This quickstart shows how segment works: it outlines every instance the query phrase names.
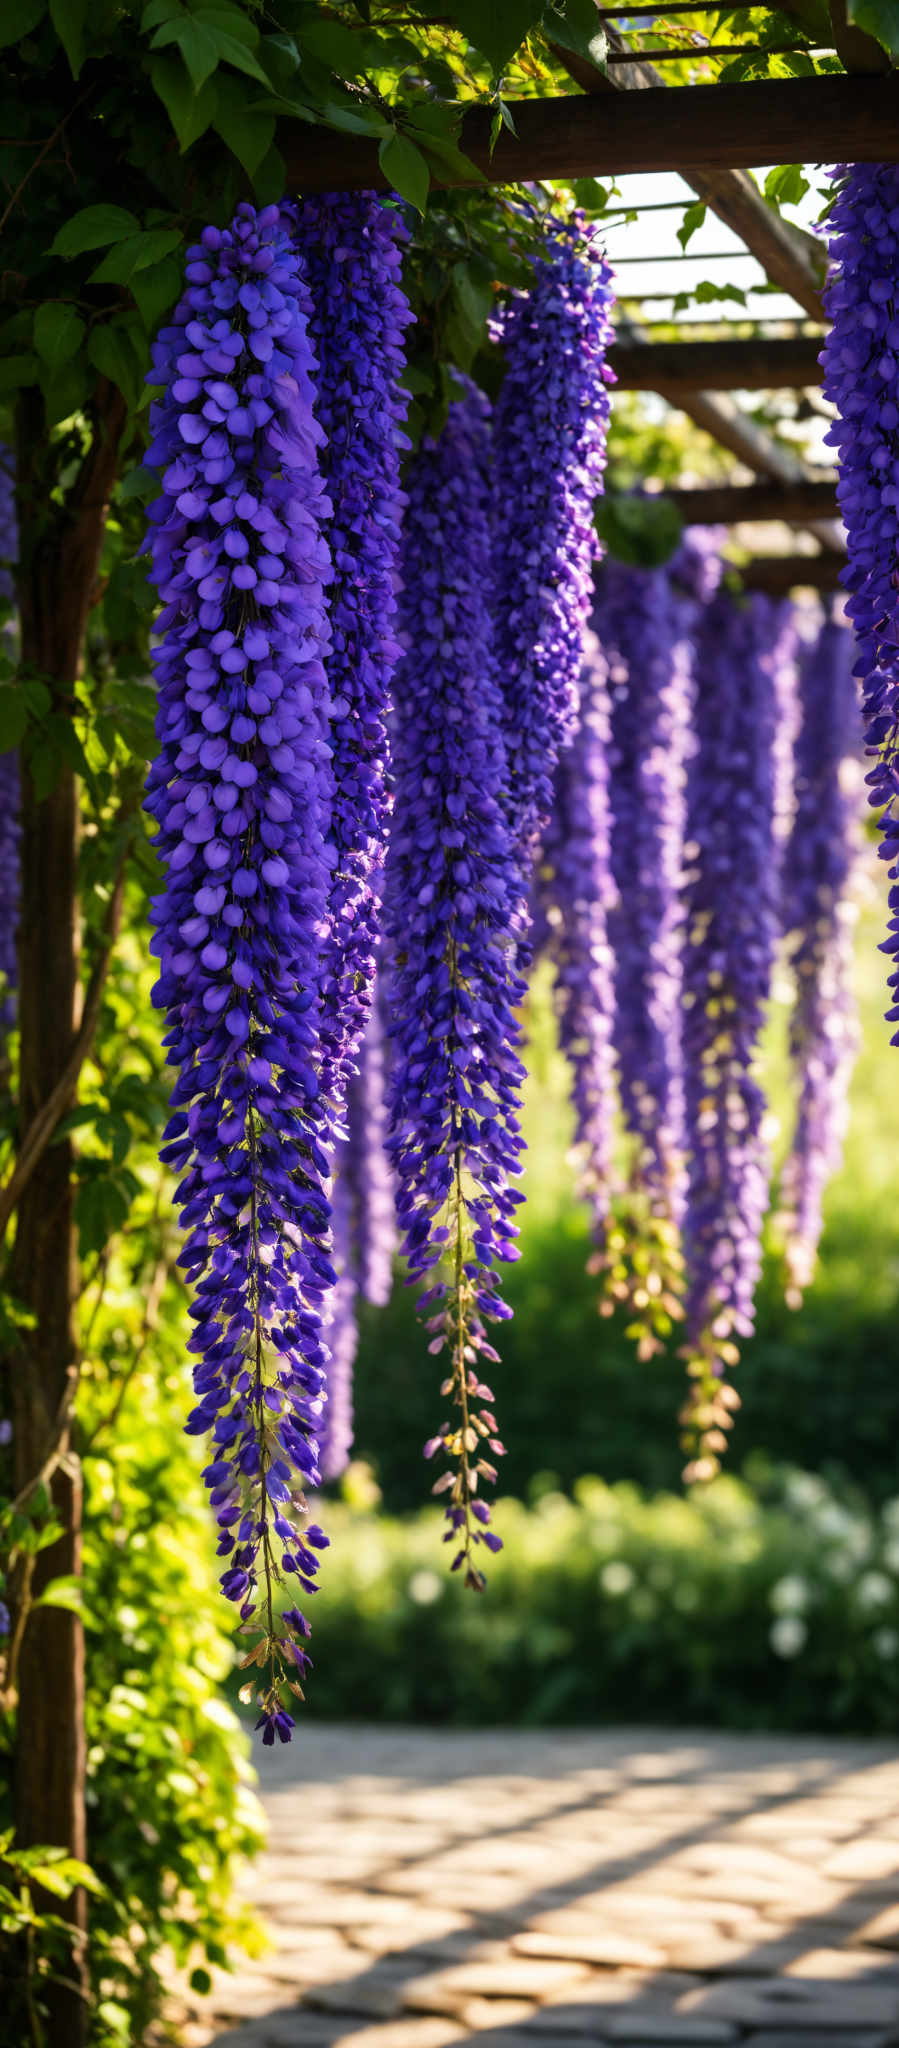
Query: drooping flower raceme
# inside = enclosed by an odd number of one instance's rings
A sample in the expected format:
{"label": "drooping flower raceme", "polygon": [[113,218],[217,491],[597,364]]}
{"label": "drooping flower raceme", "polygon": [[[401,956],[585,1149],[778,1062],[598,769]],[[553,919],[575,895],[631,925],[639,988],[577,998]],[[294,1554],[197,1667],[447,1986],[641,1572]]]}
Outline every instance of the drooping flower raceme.
{"label": "drooping flower raceme", "polygon": [[387,1151],[387,1111],[385,1095],[385,1051],[378,1003],[374,1004],[347,1092],[345,1140],[338,1146],[333,1194],[334,1258],[339,1280],[331,1298],[326,1336],[330,1355],[327,1367],[327,1401],[323,1421],[321,1467],[324,1478],[338,1478],[348,1461],[353,1435],[353,1371],[358,1341],[357,1302],[359,1296],[375,1305],[384,1306],[391,1292],[396,1232],[393,1178]]}
{"label": "drooping flower raceme", "polygon": [[881,808],[882,857],[890,862],[889,935],[882,947],[893,963],[889,981],[893,1004],[887,1020],[899,1025],[899,587],[899,389],[899,164],[838,166],[838,191],[829,219],[831,272],[824,299],[832,325],[822,352],[824,394],[839,413],[825,438],[836,446],[839,472],[838,497],[847,535],[847,566],[841,577],[850,593],[845,607],[859,641],[855,673],[861,680],[866,749],[874,762],[867,778],[871,805]]}
{"label": "drooping flower raceme", "polygon": [[695,1389],[686,1420],[686,1446],[701,1453],[688,1472],[697,1478],[713,1471],[737,1397],[724,1383],[725,1369],[737,1362],[736,1339],[751,1334],[768,1187],[766,1103],[754,1069],[779,929],[775,848],[775,742],[777,718],[771,645],[771,609],[762,597],[739,604],[722,592],[708,606],[698,638],[695,671],[694,744],[688,767],[684,976],[684,1072],[689,1171],[684,1236],[687,1267],[686,1354]]}
{"label": "drooping flower raceme", "polygon": [[312,299],[310,334],[319,365],[316,414],[326,434],[320,460],[333,510],[327,533],[334,567],[328,600],[332,634],[328,665],[335,794],[332,827],[335,856],[323,968],[323,1032],[330,1069],[325,1081],[328,1092],[344,1093],[370,1009],[388,811],[386,722],[391,677],[399,649],[393,637],[402,496],[399,481],[400,454],[409,444],[401,428],[407,400],[400,388],[403,329],[412,316],[400,283],[402,245],[408,235],[398,210],[373,192],[309,197],[297,210],[296,238]]}
{"label": "drooping flower raceme", "polygon": [[435,1354],[450,1353],[443,1389],[457,1411],[426,1446],[429,1455],[442,1448],[451,1461],[435,1490],[447,1493],[448,1540],[459,1544],[452,1561],[472,1587],[483,1585],[473,1546],[499,1547],[479,1483],[495,1479],[495,1468],[481,1451],[500,1452],[489,1390],[478,1377],[479,1360],[496,1358],[484,1322],[509,1315],[492,1270],[495,1261],[514,1257],[515,1177],[522,1145],[518,1121],[520,1066],[515,1008],[524,993],[513,965],[521,889],[502,803],[506,774],[488,608],[490,555],[487,402],[473,389],[453,406],[438,443],[426,438],[409,469],[400,613],[405,655],[395,679],[395,809],[387,867],[388,1003],[392,1048],[390,1149],[397,1180],[399,1222],[411,1280],[431,1279],[420,1299]]}
{"label": "drooping flower raceme", "polygon": [[[0,753],[0,1039],[10,1030],[14,1022],[17,975],[16,935],[19,919],[20,871],[19,777],[17,753],[13,750]],[[16,636],[10,617],[15,596],[12,570],[18,556],[18,539],[14,487],[14,457],[12,451],[0,445],[0,639],[12,649]],[[0,1070],[4,1060],[0,1045]]]}
{"label": "drooping flower raceme", "polygon": [[607,667],[593,633],[587,632],[577,728],[557,765],[553,807],[544,836],[535,889],[535,919],[555,971],[554,999],[560,1044],[571,1070],[580,1191],[590,1211],[592,1233],[600,1250],[604,1247],[612,1190],[615,1101],[612,1035],[614,1015],[614,965],[608,926],[616,895],[611,870],[608,777],[610,738]]}
{"label": "drooping flower raceme", "polygon": [[594,624],[608,664],[611,713],[610,795],[612,871],[618,897],[609,922],[615,961],[615,1038],[623,1119],[638,1145],[637,1169],[655,1207],[676,1221],[681,1207],[684,1138],[680,1032],[681,973],[679,939],[685,810],[685,755],[692,691],[690,648],[682,631],[678,601],[664,569],[645,570],[607,561],[601,575]]}
{"label": "drooping flower raceme", "polygon": [[801,720],[796,749],[796,810],[784,865],[783,926],[790,937],[789,956],[795,979],[795,1001],[790,1021],[790,1055],[799,1093],[796,1124],[782,1179],[781,1194],[791,1301],[797,1304],[813,1275],[821,1229],[823,1191],[839,1163],[848,1117],[849,1082],[858,1042],[857,1016],[851,980],[855,907],[851,897],[852,876],[859,854],[860,776],[858,694],[851,672],[852,638],[845,625],[830,617],[804,654],[800,669]]}
{"label": "drooping flower raceme", "polygon": [[591,570],[598,548],[591,507],[602,486],[612,373],[605,356],[611,336],[612,275],[604,255],[594,246],[577,213],[569,221],[549,220],[544,253],[536,261],[531,289],[514,297],[499,330],[507,365],[496,414],[494,497],[497,667],[503,698],[511,797],[510,815],[516,844],[533,862],[542,828],[552,809],[554,769],[560,752],[575,732],[584,641],[592,600]]}
{"label": "drooping flower raceme", "polygon": [[214,1453],[205,1473],[221,1534],[222,1586],[248,1631],[265,1742],[291,1735],[282,1688],[300,1683],[308,1625],[298,1605],[276,1618],[273,1596],[284,1575],[312,1594],[323,1533],[307,1523],[303,1485],[319,1481],[317,1442],[324,1378],[322,1305],[335,1277],[329,1250],[328,1121],[319,1090],[320,939],[327,912],[331,862],[325,588],[331,569],[322,531],[328,508],[317,461],[323,433],[314,418],[308,294],[277,208],[242,206],[228,232],[208,228],[188,258],[185,295],[155,346],[152,379],[164,392],[153,408],[149,462],[162,472],[161,496],[150,508],[151,573],[162,601],[155,658],[160,754],[149,775],[147,802],[167,880],[154,906],[160,973],[154,1000],[167,1011],[167,1056],[178,1071],[163,1156],[181,1175],[177,1196],[188,1238],[180,1261],[195,1284],[194,1377],[198,1403],[187,1427],[212,1434]]}

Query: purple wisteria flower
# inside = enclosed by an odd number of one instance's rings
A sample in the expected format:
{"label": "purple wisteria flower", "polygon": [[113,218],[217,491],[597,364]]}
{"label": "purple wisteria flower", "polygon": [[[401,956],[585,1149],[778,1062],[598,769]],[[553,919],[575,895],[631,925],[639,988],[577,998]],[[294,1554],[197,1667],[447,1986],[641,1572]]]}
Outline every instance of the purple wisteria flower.
{"label": "purple wisteria flower", "polygon": [[402,495],[399,480],[400,454],[410,443],[401,428],[408,398],[399,385],[404,363],[403,330],[413,317],[400,284],[402,248],[408,234],[397,208],[372,192],[308,197],[297,210],[295,236],[312,299],[310,335],[319,365],[316,415],[326,434],[320,462],[333,509],[328,534],[334,572],[328,595],[332,643],[328,659],[334,779],[333,837],[335,857],[323,967],[323,1029],[328,1065],[325,1092],[343,1094],[370,1009],[388,816],[386,722],[392,673],[400,649],[393,638]]}
{"label": "purple wisteria flower", "polygon": [[153,998],[167,1013],[166,1047],[177,1074],[163,1157],[181,1176],[176,1196],[188,1235],[180,1261],[195,1284],[193,1351],[198,1402],[187,1428],[212,1435],[213,1456],[204,1474],[219,1523],[224,1594],[237,1604],[247,1633],[265,1743],[291,1735],[282,1688],[300,1689],[307,1624],[299,1608],[275,1615],[275,1591],[285,1578],[314,1594],[323,1532],[307,1523],[303,1485],[320,1480],[317,1448],[324,1383],[323,1304],[335,1278],[329,1247],[329,1129],[318,1083],[321,953],[332,867],[325,588],[331,566],[322,531],[329,509],[318,466],[323,433],[314,417],[308,293],[278,208],[242,205],[228,231],[207,228],[187,259],[185,295],[155,345],[151,381],[164,388],[152,411],[149,463],[162,473],[161,495],[149,510],[151,571],[162,601],[157,652],[159,757],[149,773],[146,806],[155,819],[167,881],[154,906],[160,975]]}
{"label": "purple wisteria flower", "polygon": [[[20,870],[19,771],[17,753],[13,750],[0,754],[0,1038],[10,1031],[15,1020],[17,975],[16,941],[19,918]],[[10,616],[15,599],[13,569],[18,557],[18,534],[15,503],[13,451],[0,444],[0,632],[7,651],[12,652],[16,637]],[[0,1067],[4,1058],[0,1049]]]}
{"label": "purple wisteria flower", "polygon": [[832,325],[821,355],[824,393],[839,413],[825,438],[836,446],[839,472],[838,496],[847,534],[847,566],[841,576],[850,593],[845,609],[858,639],[855,673],[861,680],[866,749],[874,764],[867,776],[870,804],[883,809],[881,856],[890,863],[889,934],[882,947],[891,960],[889,1022],[899,1023],[899,598],[899,394],[896,383],[899,364],[899,164],[863,164],[836,168],[837,194],[829,219],[829,251],[833,268],[824,297]]}
{"label": "purple wisteria flower", "polygon": [[623,1121],[636,1142],[636,1172],[655,1211],[677,1223],[682,1208],[684,1141],[683,1083],[680,1038],[682,980],[680,952],[681,890],[686,802],[685,758],[692,699],[692,659],[678,597],[666,569],[639,569],[607,561],[599,577],[594,626],[606,660],[611,711],[610,794],[612,874],[618,896],[608,924],[615,958],[615,1040]]}
{"label": "purple wisteria flower", "polygon": [[349,1078],[346,1108],[346,1137],[337,1149],[333,1199],[334,1259],[339,1281],[331,1296],[326,1336],[330,1355],[327,1367],[327,1402],[323,1419],[321,1467],[325,1479],[339,1478],[348,1461],[353,1438],[353,1371],[358,1341],[357,1302],[359,1296],[375,1305],[384,1306],[391,1293],[396,1232],[393,1177],[387,1152],[388,1123],[385,1093],[385,1051],[378,1002],[374,1003],[357,1060],[357,1070]]}
{"label": "purple wisteria flower", "polygon": [[609,939],[609,923],[616,896],[611,870],[608,786],[610,731],[607,668],[594,635],[588,631],[580,690],[580,708],[576,732],[557,765],[553,808],[544,836],[535,889],[535,924],[554,967],[554,998],[560,1046],[571,1068],[579,1190],[589,1209],[592,1233],[600,1250],[604,1249],[612,1195],[615,1101],[612,1034],[614,1015],[614,962]]}
{"label": "purple wisteria flower", "polygon": [[781,1193],[791,1303],[797,1306],[813,1275],[821,1231],[823,1191],[840,1161],[849,1108],[849,1082],[858,1044],[857,1012],[852,987],[853,938],[856,913],[850,890],[860,848],[861,778],[859,764],[858,692],[852,674],[852,637],[844,623],[830,617],[804,653],[800,667],[801,719],[796,748],[794,820],[784,863],[783,927],[790,936],[789,957],[797,987],[790,1022],[790,1057],[798,1085],[797,1118],[790,1151],[783,1170]]}
{"label": "purple wisteria flower", "polygon": [[395,811],[387,866],[388,1004],[392,1046],[390,1151],[396,1175],[398,1216],[411,1282],[429,1279],[420,1301],[434,1354],[450,1352],[443,1389],[457,1410],[425,1447],[427,1456],[441,1448],[452,1461],[434,1489],[448,1494],[446,1540],[459,1543],[452,1562],[473,1588],[484,1584],[473,1546],[500,1547],[480,1487],[497,1476],[483,1451],[501,1452],[489,1390],[477,1376],[481,1359],[496,1359],[483,1325],[510,1313],[499,1291],[493,1262],[516,1257],[514,1215],[521,1148],[518,1108],[522,1075],[515,1010],[524,993],[514,965],[521,885],[502,802],[506,771],[490,630],[489,407],[471,386],[464,399],[453,404],[438,443],[426,436],[409,470],[400,609],[402,639],[409,652],[396,670],[394,727]]}
{"label": "purple wisteria flower", "polygon": [[568,221],[548,220],[544,253],[536,261],[530,290],[515,295],[499,327],[507,367],[496,412],[494,482],[497,671],[503,696],[513,832],[518,847],[533,860],[544,824],[552,809],[554,769],[560,752],[575,733],[584,642],[592,600],[591,569],[598,550],[592,506],[602,487],[612,372],[605,359],[611,335],[612,272],[577,212]]}
{"label": "purple wisteria flower", "polygon": [[698,637],[695,670],[694,744],[688,767],[683,1043],[689,1174],[683,1237],[688,1275],[685,1353],[695,1388],[685,1416],[685,1447],[700,1451],[687,1475],[704,1478],[714,1471],[737,1398],[723,1377],[739,1356],[734,1340],[751,1334],[769,1173],[765,1099],[754,1070],[779,930],[775,821],[775,747],[777,715],[771,647],[779,629],[778,608],[759,595],[742,603],[721,592],[707,607]]}

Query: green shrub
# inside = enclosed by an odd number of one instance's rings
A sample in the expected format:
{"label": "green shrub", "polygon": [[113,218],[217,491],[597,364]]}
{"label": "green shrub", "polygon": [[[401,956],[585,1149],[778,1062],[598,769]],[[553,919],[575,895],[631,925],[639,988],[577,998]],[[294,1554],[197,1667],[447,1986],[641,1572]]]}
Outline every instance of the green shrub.
{"label": "green shrub", "polygon": [[164,1957],[203,1972],[208,1963],[224,1964],[227,1941],[256,1945],[255,1924],[231,1897],[240,1859],[254,1853],[261,1841],[261,1811],[252,1792],[247,1739],[220,1689],[233,1661],[226,1611],[218,1595],[212,1529],[191,1447],[183,1435],[184,1381],[147,1372],[131,1387],[106,1455],[89,1459],[85,1551],[89,1805],[89,1859],[106,1891],[91,1907],[91,1964],[96,2048],[138,2044],[160,2004],[160,1966]]}
{"label": "green shrub", "polygon": [[857,1499],[839,1495],[813,1475],[792,1470],[764,1475],[756,1489],[728,1475],[687,1497],[643,1497],[635,1487],[583,1477],[571,1497],[549,1491],[528,1508],[510,1499],[498,1506],[496,1524],[507,1546],[491,1564],[487,1593],[478,1599],[446,1575],[439,1514],[431,1508],[405,1521],[356,1512],[343,1503],[331,1512],[327,1583],[315,1611],[315,1669],[307,1704],[311,1714],[436,1722],[537,1724],[644,1720],[751,1728],[894,1732],[899,1722],[899,1499],[873,1514]]}

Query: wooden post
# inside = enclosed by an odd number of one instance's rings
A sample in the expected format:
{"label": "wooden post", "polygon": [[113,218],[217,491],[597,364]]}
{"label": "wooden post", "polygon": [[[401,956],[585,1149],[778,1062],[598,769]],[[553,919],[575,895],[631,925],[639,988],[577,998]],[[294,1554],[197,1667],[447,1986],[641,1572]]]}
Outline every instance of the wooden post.
{"label": "wooden post", "polygon": [[[18,589],[23,663],[37,671],[52,691],[55,711],[70,715],[125,411],[120,394],[102,379],[93,418],[93,441],[62,507],[51,500],[51,461],[41,398],[29,390],[20,405],[17,466],[20,550]],[[39,802],[26,771],[22,779],[22,876],[18,1004],[21,1039],[20,1133],[24,1132],[60,1078],[73,1040],[78,997],[77,790],[73,772],[65,767],[51,795]],[[44,1463],[76,1366],[72,1316],[74,1293],[71,1148],[64,1140],[45,1148],[21,1197],[8,1278],[9,1290],[35,1315],[10,1366],[17,1490],[27,1486]],[[60,1845],[80,1859],[86,1855],[83,1629],[77,1614],[48,1607],[28,1617],[19,1662],[15,1799],[16,1843]],[[52,1988],[45,2048],[82,2048],[87,2038],[86,1899],[79,1889],[67,1904],[51,1902],[79,1931],[69,1983]],[[67,1439],[51,1491],[64,1534],[37,1558],[31,1596],[57,1575],[81,1571],[81,1473]]]}

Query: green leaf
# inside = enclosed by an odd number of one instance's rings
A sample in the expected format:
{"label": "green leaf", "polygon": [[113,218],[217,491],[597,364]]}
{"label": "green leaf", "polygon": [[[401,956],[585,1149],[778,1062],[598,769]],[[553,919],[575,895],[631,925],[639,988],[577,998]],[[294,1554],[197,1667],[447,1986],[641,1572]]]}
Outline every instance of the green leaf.
{"label": "green leaf", "polygon": [[344,24],[333,20],[312,19],[300,32],[301,48],[343,77],[356,77],[366,69],[371,60],[373,38],[357,33]]}
{"label": "green leaf", "polygon": [[34,339],[36,348],[44,365],[52,377],[78,351],[85,332],[85,323],[70,305],[49,301],[38,307],[34,321]]}
{"label": "green leaf", "polygon": [[212,1988],[212,1978],[208,1970],[202,1967],[197,1967],[192,1970],[189,1980],[190,1988],[199,1995],[208,1995]]}
{"label": "green leaf", "polygon": [[683,529],[683,518],[671,500],[661,495],[643,495],[607,494],[596,501],[594,508],[594,524],[599,537],[612,557],[633,565],[648,567],[659,567],[670,558],[677,548]]}
{"label": "green leaf", "polygon": [[156,229],[129,236],[113,248],[89,276],[88,283],[111,283],[129,285],[134,274],[159,261],[181,245],[182,237],[178,229]]}
{"label": "green leaf", "polygon": [[120,321],[96,326],[91,336],[88,347],[88,360],[122,392],[131,410],[136,409],[143,393],[142,364],[138,357],[128,330]]}
{"label": "green leaf", "polygon": [[418,147],[397,130],[383,138],[379,146],[379,163],[384,174],[396,191],[423,215],[426,210],[430,179],[427,163]]}
{"label": "green leaf", "polygon": [[777,166],[769,172],[765,180],[764,191],[766,200],[778,205],[798,205],[810,188],[809,181],[805,178],[801,164]]}
{"label": "green leaf", "polygon": [[421,132],[417,119],[410,126],[409,135],[419,139],[422,153],[435,159],[438,170],[448,170],[456,177],[472,183],[484,183],[484,175],[473,162],[449,137]]}
{"label": "green leaf", "polygon": [[23,691],[16,683],[6,683],[0,687],[0,753],[16,748],[20,745],[28,724],[28,709]]}
{"label": "green leaf", "polygon": [[136,273],[131,282],[131,290],[146,328],[153,334],[165,313],[174,305],[180,294],[183,277],[182,263],[177,255],[173,254],[147,270]]}
{"label": "green leaf", "polygon": [[200,92],[194,92],[182,64],[174,57],[158,55],[150,58],[148,68],[154,90],[163,103],[171,121],[182,155],[208,129],[214,117],[217,104],[217,82],[208,80]]}
{"label": "green leaf", "polygon": [[275,116],[269,112],[252,109],[247,102],[244,90],[236,80],[225,77],[218,80],[218,101],[213,127],[251,179],[268,152],[275,133]]}
{"label": "green leaf", "polygon": [[59,1576],[52,1580],[32,1604],[33,1609],[44,1608],[59,1608],[81,1614],[83,1607],[83,1585],[81,1579],[73,1574]]}
{"label": "green leaf", "polygon": [[455,0],[450,10],[451,16],[472,44],[486,56],[496,76],[500,76],[530,32],[540,21],[543,10],[542,0],[491,0],[488,6],[481,0]]}
{"label": "green leaf", "polygon": [[210,33],[218,50],[219,59],[255,79],[267,88],[271,88],[271,81],[253,51],[258,44],[258,34],[241,14],[233,9],[199,8],[194,11],[194,20]]}
{"label": "green leaf", "polygon": [[4,0],[3,14],[0,23],[0,48],[6,47],[27,36],[43,17],[46,11],[46,0]]}
{"label": "green leaf", "polygon": [[602,185],[593,177],[585,177],[575,181],[572,187],[576,205],[590,213],[599,213],[605,210],[609,197],[609,188]]}
{"label": "green leaf", "polygon": [[31,353],[7,357],[0,361],[0,395],[13,391],[37,382],[39,374],[39,364],[37,356]]}
{"label": "green leaf", "polygon": [[140,223],[136,216],[119,206],[110,204],[97,204],[82,209],[68,220],[59,230],[48,253],[68,259],[87,251],[117,243],[139,231]]}
{"label": "green leaf", "polygon": [[686,206],[681,225],[677,232],[677,238],[681,246],[685,251],[693,234],[704,225],[707,209],[705,203],[695,200]]}
{"label": "green leaf", "polygon": [[84,58],[84,33],[88,9],[88,0],[49,0],[49,9],[52,22],[65,51],[74,78],[78,78]]}
{"label": "green leaf", "polygon": [[205,27],[190,16],[182,15],[161,25],[153,37],[151,47],[155,50],[174,43],[179,49],[195,92],[199,92],[218,65],[220,57],[217,41]]}
{"label": "green leaf", "polygon": [[594,0],[565,0],[564,9],[556,6],[546,9],[543,20],[543,32],[548,43],[573,51],[588,60],[599,70],[604,70],[608,47],[608,39]]}

